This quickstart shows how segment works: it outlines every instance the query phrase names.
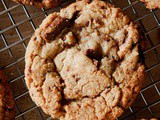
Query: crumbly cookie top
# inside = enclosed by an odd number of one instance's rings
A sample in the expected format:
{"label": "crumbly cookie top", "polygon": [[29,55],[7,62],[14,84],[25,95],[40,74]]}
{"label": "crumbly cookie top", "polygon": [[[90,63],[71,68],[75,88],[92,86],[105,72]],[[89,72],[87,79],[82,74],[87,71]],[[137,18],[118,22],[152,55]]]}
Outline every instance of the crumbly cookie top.
{"label": "crumbly cookie top", "polygon": [[35,5],[39,7],[53,8],[57,7],[58,6],[66,0],[12,0],[15,2],[29,5]]}
{"label": "crumbly cookie top", "polygon": [[145,3],[147,8],[149,9],[153,9],[160,8],[160,0],[139,0]]}
{"label": "crumbly cookie top", "polygon": [[14,118],[15,113],[14,102],[11,90],[10,89],[6,79],[5,78],[1,70],[0,71],[0,120],[13,120]]}
{"label": "crumbly cookie top", "polygon": [[29,92],[33,100],[39,106],[48,114],[54,118],[58,118],[68,120],[97,120],[108,119],[106,120],[114,119],[121,115],[125,109],[129,107],[134,100],[140,89],[144,76],[144,68],[139,57],[139,36],[136,25],[130,21],[128,17],[124,15],[120,9],[102,1],[96,0],[88,4],[86,1],[79,1],[74,3],[63,9],[59,12],[51,14],[44,20],[31,39],[28,45],[25,57],[26,64],[25,73],[25,77],[26,83],[29,89]]}

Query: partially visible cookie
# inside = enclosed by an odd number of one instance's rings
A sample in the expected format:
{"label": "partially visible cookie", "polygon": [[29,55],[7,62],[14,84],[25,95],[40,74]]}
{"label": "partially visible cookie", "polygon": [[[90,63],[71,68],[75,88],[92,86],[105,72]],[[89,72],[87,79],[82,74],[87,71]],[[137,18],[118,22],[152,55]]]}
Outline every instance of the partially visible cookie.
{"label": "partially visible cookie", "polygon": [[66,0],[12,0],[15,2],[29,5],[34,5],[40,7],[53,8],[57,7],[65,1]]}
{"label": "partially visible cookie", "polygon": [[139,92],[143,82],[145,74],[145,69],[143,64],[140,59],[141,56],[139,50],[140,36],[136,26],[127,16],[123,14],[121,10],[104,1],[96,0],[90,3],[85,0],[76,2],[62,9],[58,12],[51,14],[45,19],[43,21],[39,28],[36,30],[27,47],[25,58],[25,80],[31,97],[36,104],[42,108],[44,112],[50,115],[54,118],[58,118],[61,120],[113,120],[120,116],[133,102]]}
{"label": "partially visible cookie", "polygon": [[6,80],[1,70],[0,72],[0,120],[12,120],[14,119],[15,111],[14,106],[14,102],[13,98],[12,93]]}
{"label": "partially visible cookie", "polygon": [[151,118],[149,119],[143,118],[141,119],[135,119],[138,120],[159,120],[156,118]]}
{"label": "partially visible cookie", "polygon": [[149,9],[153,9],[160,8],[160,0],[139,0],[143,2],[144,2],[147,8]]}

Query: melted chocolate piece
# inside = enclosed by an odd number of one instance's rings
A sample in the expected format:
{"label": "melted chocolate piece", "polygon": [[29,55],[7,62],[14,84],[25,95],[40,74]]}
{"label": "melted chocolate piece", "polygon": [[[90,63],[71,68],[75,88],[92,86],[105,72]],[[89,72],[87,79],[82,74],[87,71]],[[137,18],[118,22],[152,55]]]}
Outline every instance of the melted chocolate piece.
{"label": "melted chocolate piece", "polygon": [[58,35],[62,32],[62,30],[70,25],[70,21],[67,19],[61,18],[63,17],[58,16],[48,27],[48,28],[43,31],[42,32],[42,38],[47,42],[51,42],[51,40],[52,40]]}

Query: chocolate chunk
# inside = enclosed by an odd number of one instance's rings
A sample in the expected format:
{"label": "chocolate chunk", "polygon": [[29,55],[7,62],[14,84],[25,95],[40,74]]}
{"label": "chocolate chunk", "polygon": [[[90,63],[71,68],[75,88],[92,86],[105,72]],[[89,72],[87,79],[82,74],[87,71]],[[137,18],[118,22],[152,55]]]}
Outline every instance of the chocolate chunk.
{"label": "chocolate chunk", "polygon": [[93,59],[100,59],[101,55],[101,53],[97,50],[91,49],[87,49],[84,53],[89,57]]}
{"label": "chocolate chunk", "polygon": [[42,38],[47,42],[51,42],[51,40],[53,40],[56,36],[60,34],[62,30],[70,25],[70,21],[67,19],[61,18],[63,17],[58,16],[48,27],[49,28],[47,28],[43,31],[42,32]]}

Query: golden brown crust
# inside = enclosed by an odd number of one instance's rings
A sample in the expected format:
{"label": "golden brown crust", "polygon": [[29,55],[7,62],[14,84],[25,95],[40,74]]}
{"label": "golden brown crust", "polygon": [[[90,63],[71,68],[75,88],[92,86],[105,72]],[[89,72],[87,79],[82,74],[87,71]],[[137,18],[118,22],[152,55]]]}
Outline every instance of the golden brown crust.
{"label": "golden brown crust", "polygon": [[12,0],[15,2],[24,4],[29,5],[34,5],[40,7],[53,8],[57,7],[62,4],[65,0]]}
{"label": "golden brown crust", "polygon": [[13,98],[12,93],[6,80],[1,70],[0,71],[0,120],[14,120],[15,111],[14,106],[14,102]]}
{"label": "golden brown crust", "polygon": [[149,9],[153,9],[160,8],[160,0],[139,0],[143,2],[144,2],[147,8]]}
{"label": "golden brown crust", "polygon": [[[123,14],[120,9],[102,1],[96,0],[90,3],[83,1],[79,1],[70,5],[59,12],[51,14],[44,20],[31,39],[27,48],[25,59],[26,64],[25,69],[25,77],[26,83],[29,89],[29,92],[33,100],[39,106],[48,114],[55,118],[59,118],[63,120],[111,120],[120,116],[133,102],[140,90],[145,74],[145,69],[143,64],[139,60],[139,34],[137,29],[137,25],[130,21],[128,17]],[[60,25],[59,29],[55,28]],[[57,33],[56,37],[54,33]],[[47,36],[49,32],[49,37]]]}

